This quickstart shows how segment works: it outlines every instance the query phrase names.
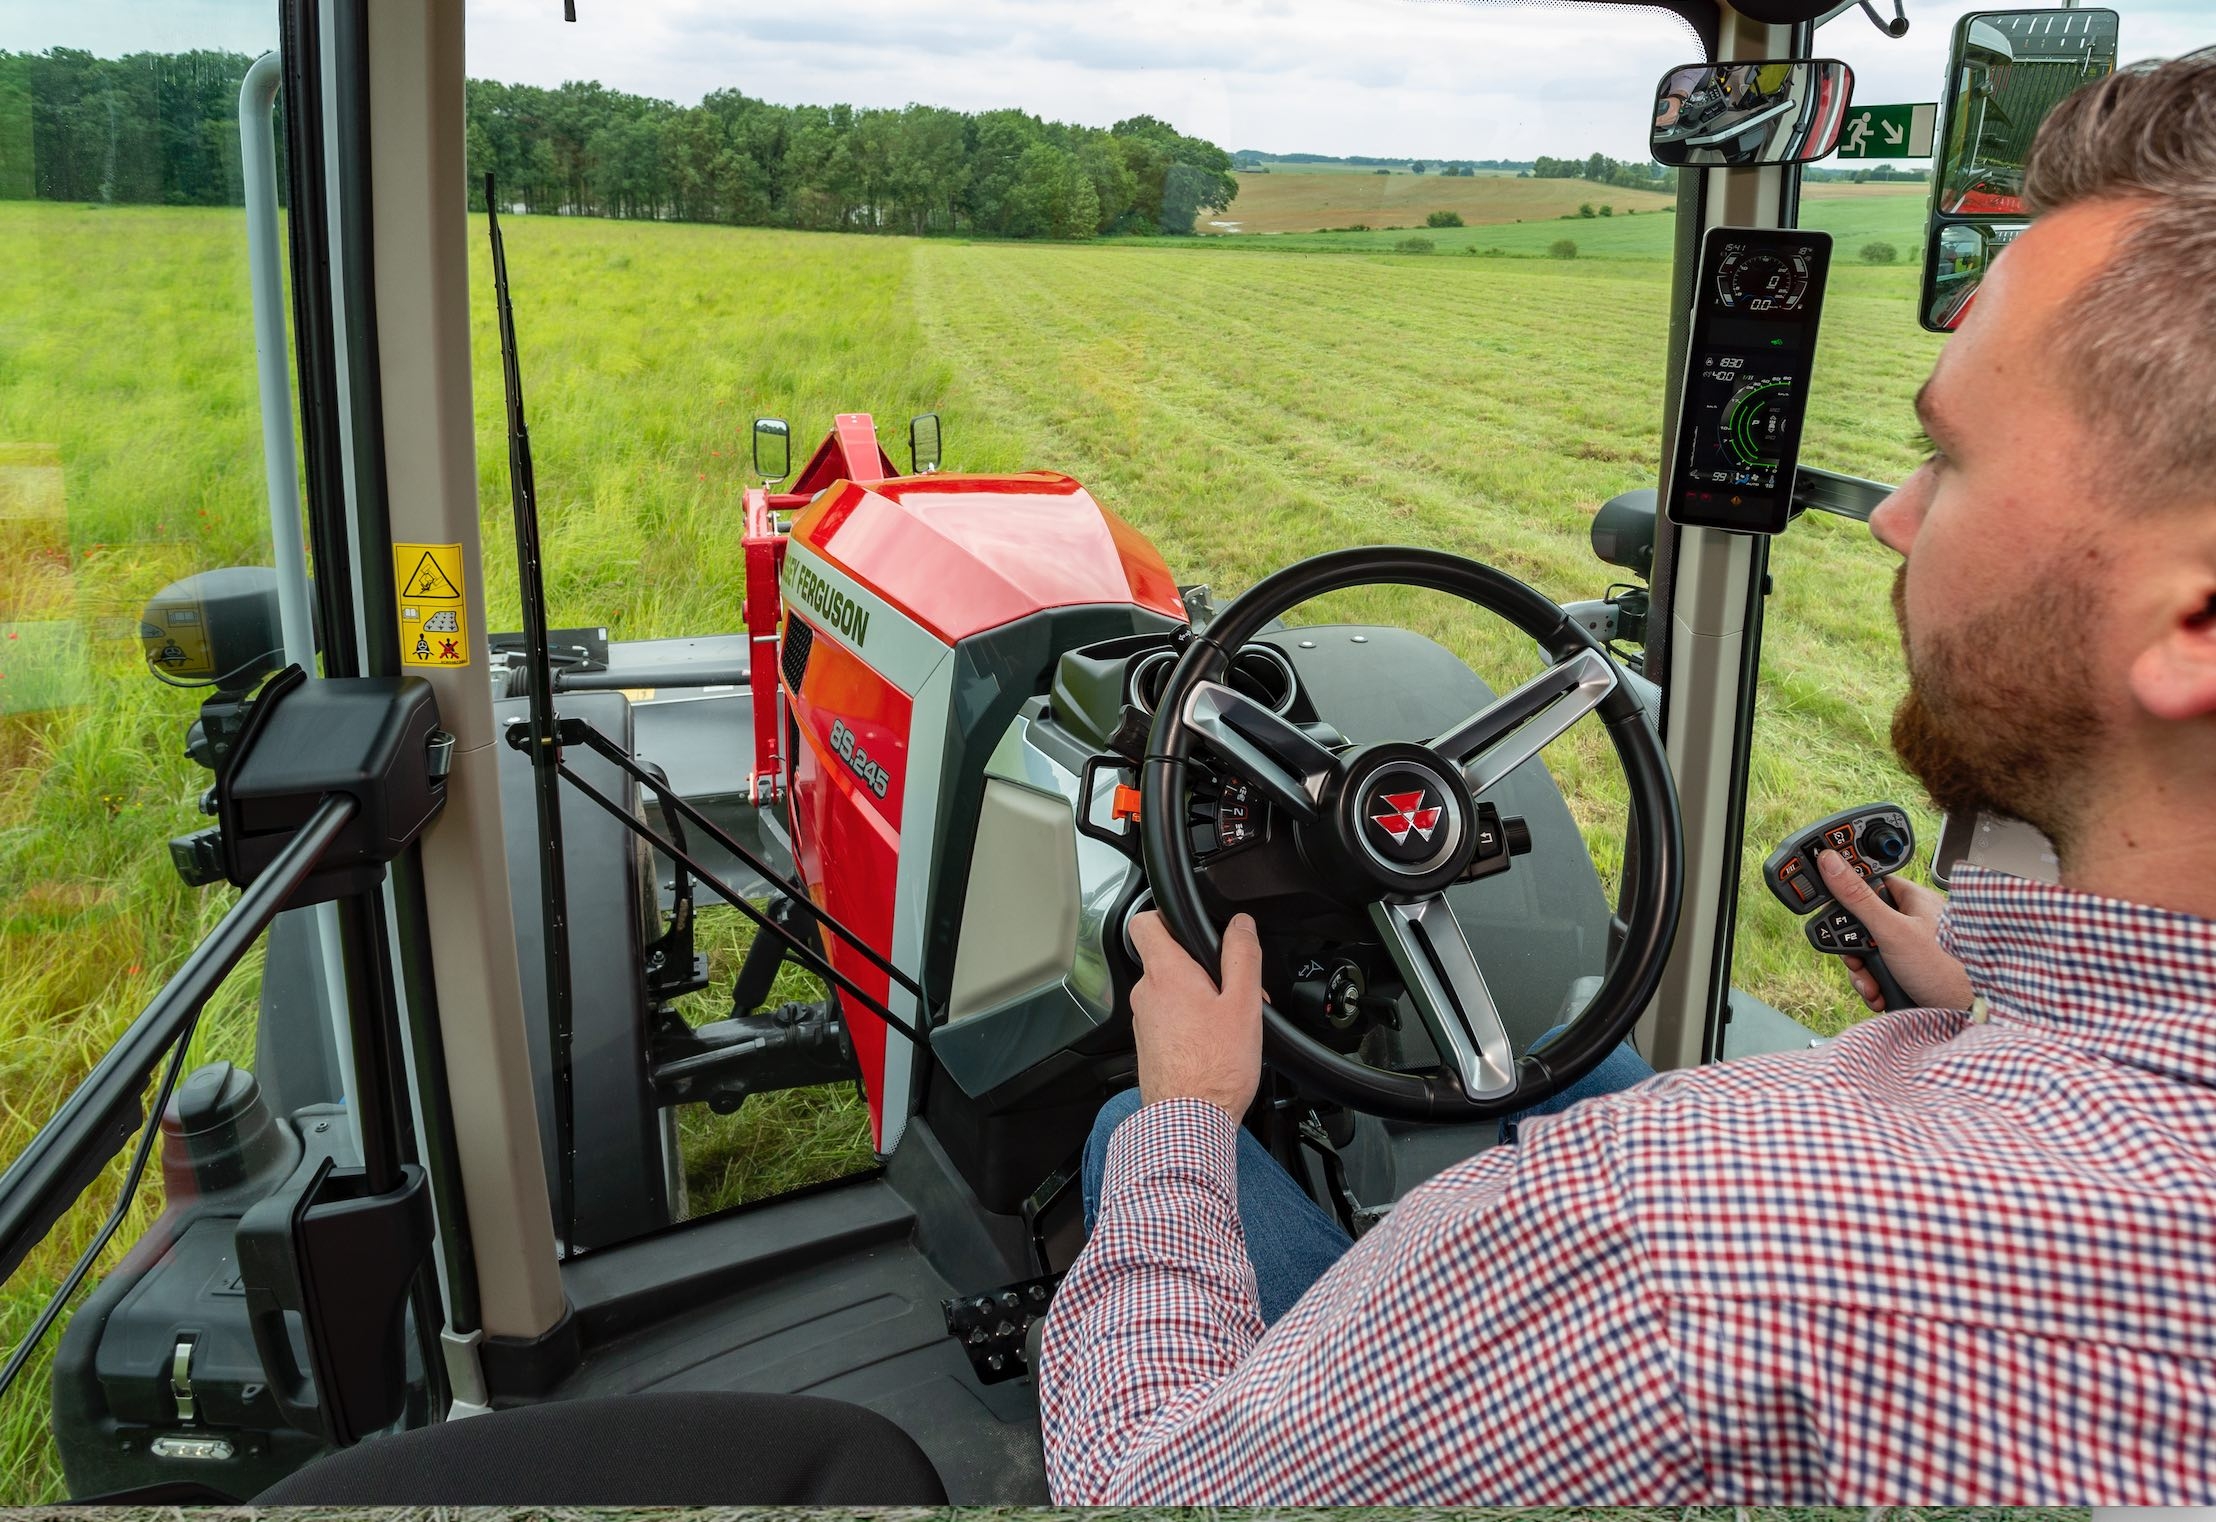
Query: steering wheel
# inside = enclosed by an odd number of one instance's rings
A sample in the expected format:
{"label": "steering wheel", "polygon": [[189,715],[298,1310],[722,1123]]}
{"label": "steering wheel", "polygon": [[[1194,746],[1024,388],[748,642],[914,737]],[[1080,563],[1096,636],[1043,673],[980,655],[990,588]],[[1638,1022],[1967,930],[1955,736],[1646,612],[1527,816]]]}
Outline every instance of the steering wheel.
{"label": "steering wheel", "polygon": [[[1468,1120],[1509,1115],[1559,1093],[1591,1070],[1624,1038],[1655,991],[1678,921],[1683,881],[1681,826],[1675,790],[1658,737],[1605,649],[1560,607],[1506,573],[1456,555],[1406,547],[1359,547],[1316,556],[1264,578],[1189,639],[1158,699],[1141,770],[1140,844],[1148,884],[1169,930],[1212,975],[1220,965],[1221,936],[1205,905],[1187,818],[1188,768],[1198,745],[1243,777],[1288,819],[1312,888],[1367,916],[1400,972],[1446,1071],[1404,1072],[1369,1065],[1316,1039],[1275,1006],[1264,1003],[1264,1053],[1275,1065],[1321,1094],[1367,1113],[1410,1120]],[[1587,714],[1597,709],[1631,785],[1625,926],[1613,963],[1587,1009],[1541,1054],[1517,1058],[1474,955],[1443,894],[1469,870],[1479,846],[1477,798]],[[1426,743],[1389,742],[1336,748],[1223,682],[1230,656],[1282,613],[1314,597],[1376,583],[1452,593],[1505,620],[1540,645],[1554,665]]]}

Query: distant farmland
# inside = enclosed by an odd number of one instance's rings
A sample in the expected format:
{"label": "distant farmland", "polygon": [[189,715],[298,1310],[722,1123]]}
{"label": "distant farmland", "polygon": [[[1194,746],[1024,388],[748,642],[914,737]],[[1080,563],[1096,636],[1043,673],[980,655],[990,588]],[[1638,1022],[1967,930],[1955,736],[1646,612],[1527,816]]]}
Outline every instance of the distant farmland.
{"label": "distant farmland", "polygon": [[1344,167],[1308,168],[1237,174],[1239,193],[1231,208],[1202,221],[1202,232],[1295,233],[1363,224],[1373,228],[1422,226],[1432,210],[1454,210],[1472,225],[1544,220],[1575,212],[1581,203],[1610,203],[1618,213],[1633,209],[1642,214],[1672,208],[1675,196],[1664,192],[1620,189],[1579,180],[1531,180],[1493,173],[1466,178],[1433,174],[1352,172]]}
{"label": "distant farmland", "polygon": [[[1581,180],[1533,181],[1508,178],[1434,181],[1400,174],[1391,183],[1411,182],[1435,191],[1452,187],[1470,199],[1547,190],[1567,203],[1548,213],[1490,215],[1486,221],[1462,210],[1466,227],[1435,229],[1424,227],[1421,210],[1400,214],[1398,220],[1355,217],[1372,229],[1364,232],[1285,232],[1210,237],[1198,245],[1213,251],[1247,248],[1286,252],[1388,253],[1419,233],[1438,255],[1469,252],[1543,257],[1556,240],[1567,238],[1577,246],[1577,257],[1667,261],[1671,254],[1675,218],[1646,213],[1653,195],[1593,186]],[[1861,250],[1873,241],[1891,244],[1902,268],[1918,263],[1927,192],[1921,185],[1836,184],[1807,186],[1804,192],[1801,225],[1829,232],[1836,241],[1838,262],[1860,262]],[[1226,221],[1248,206],[1248,189],[1256,177],[1241,177],[1242,193]],[[1589,201],[1596,209],[1594,218],[1578,216],[1578,205]],[[1642,209],[1637,216],[1624,216],[1634,198]],[[1605,203],[1615,214],[1602,219],[1596,212]]]}

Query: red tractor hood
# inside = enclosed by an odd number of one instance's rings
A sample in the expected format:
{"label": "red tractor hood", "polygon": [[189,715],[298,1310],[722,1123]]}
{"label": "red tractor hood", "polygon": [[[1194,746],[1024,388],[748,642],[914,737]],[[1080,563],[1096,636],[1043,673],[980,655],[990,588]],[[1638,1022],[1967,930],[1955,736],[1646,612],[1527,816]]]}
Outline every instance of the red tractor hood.
{"label": "red tractor hood", "polygon": [[1150,542],[1095,500],[1073,478],[1053,473],[974,477],[942,473],[893,479],[866,485],[840,480],[824,490],[793,521],[790,539],[853,577],[948,644],[1051,608],[1091,604],[1132,604],[1182,620],[1185,615],[1171,572]]}

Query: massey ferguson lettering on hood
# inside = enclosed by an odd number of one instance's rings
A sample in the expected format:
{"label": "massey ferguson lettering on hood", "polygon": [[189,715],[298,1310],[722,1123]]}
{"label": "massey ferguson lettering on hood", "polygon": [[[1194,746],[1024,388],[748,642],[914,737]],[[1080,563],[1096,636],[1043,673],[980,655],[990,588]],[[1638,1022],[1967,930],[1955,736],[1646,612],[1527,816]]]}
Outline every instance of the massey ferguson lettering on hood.
{"label": "massey ferguson lettering on hood", "polygon": [[836,632],[858,648],[866,644],[870,610],[837,587],[805,561],[793,557],[788,562],[785,589],[788,600],[799,602],[813,612],[824,626]]}

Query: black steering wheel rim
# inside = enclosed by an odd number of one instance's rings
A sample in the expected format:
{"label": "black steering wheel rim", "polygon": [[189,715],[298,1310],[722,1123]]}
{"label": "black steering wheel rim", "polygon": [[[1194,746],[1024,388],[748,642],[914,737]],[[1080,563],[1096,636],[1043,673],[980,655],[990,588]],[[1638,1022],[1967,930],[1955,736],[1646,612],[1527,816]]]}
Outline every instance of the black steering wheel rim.
{"label": "black steering wheel rim", "polygon": [[1630,785],[1625,932],[1601,987],[1587,1007],[1543,1053],[1516,1058],[1513,1088],[1475,1099],[1453,1072],[1398,1072],[1372,1067],[1321,1042],[1265,1002],[1264,1057],[1296,1080],[1355,1109],[1391,1118],[1427,1121],[1472,1120],[1510,1115],[1557,1094],[1596,1067],[1626,1036],[1655,992],[1677,927],[1682,898],[1682,829],[1676,794],[1659,738],[1603,646],[1556,604],[1516,578],[1463,556],[1413,547],[1357,547],[1312,557],[1269,576],[1244,593],[1187,643],[1157,700],[1141,774],[1140,839],[1143,864],[1156,906],[1180,943],[1215,977],[1221,961],[1221,935],[1203,903],[1191,841],[1183,829],[1187,767],[1199,742],[1185,712],[1198,686],[1219,680],[1233,654],[1285,611],[1316,597],[1366,584],[1404,585],[1449,593],[1490,611],[1530,637],[1558,664],[1590,651],[1606,662],[1615,682],[1592,710],[1605,726]]}

